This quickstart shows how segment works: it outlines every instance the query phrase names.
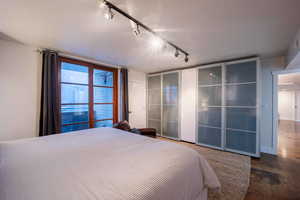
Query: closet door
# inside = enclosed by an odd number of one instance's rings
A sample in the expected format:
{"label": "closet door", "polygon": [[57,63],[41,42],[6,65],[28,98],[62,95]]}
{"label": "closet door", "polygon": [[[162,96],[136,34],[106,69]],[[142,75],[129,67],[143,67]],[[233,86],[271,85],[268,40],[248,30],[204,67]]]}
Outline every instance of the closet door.
{"label": "closet door", "polygon": [[210,67],[202,68],[198,69],[198,103],[197,114],[198,122],[197,126],[198,134],[197,132],[196,142],[199,144],[216,148],[222,148],[222,65],[218,65]]}
{"label": "closet door", "polygon": [[161,75],[156,75],[154,76],[149,76],[148,79],[148,108],[147,127],[151,128],[155,128],[157,130],[157,134],[160,135],[161,133],[161,105],[162,107],[161,100],[162,98],[161,93],[162,95],[161,86]]}
{"label": "closet door", "polygon": [[245,61],[226,64],[225,99],[226,109],[225,114],[226,118],[225,139],[226,137],[225,149],[231,151],[257,156],[258,154],[258,143],[257,116],[258,110],[257,103],[257,76],[257,60],[253,60],[245,62]]}
{"label": "closet door", "polygon": [[179,73],[177,72],[173,72],[171,73],[167,73],[162,75],[163,91],[162,96],[163,94],[162,117],[162,136],[177,139],[179,138],[179,125],[178,121],[179,117],[178,118],[179,112]]}

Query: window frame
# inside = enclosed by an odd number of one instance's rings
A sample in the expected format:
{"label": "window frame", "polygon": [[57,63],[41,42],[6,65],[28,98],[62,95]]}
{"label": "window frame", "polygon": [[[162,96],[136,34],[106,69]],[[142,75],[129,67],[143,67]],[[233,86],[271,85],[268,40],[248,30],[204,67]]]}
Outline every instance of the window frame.
{"label": "window frame", "polygon": [[[57,93],[57,97],[58,104],[57,102],[59,113],[59,130],[60,134],[63,126],[67,126],[81,124],[89,124],[89,128],[95,128],[95,123],[101,121],[112,120],[115,124],[118,120],[118,69],[88,62],[71,58],[64,57],[59,55],[57,75],[57,86],[58,88]],[[63,62],[67,63],[83,66],[88,68],[88,84],[73,83],[63,82],[61,80],[61,67]],[[88,103],[72,103],[62,104],[61,98],[61,94],[62,84],[81,85],[88,86]],[[62,125],[61,114],[61,107],[64,105],[88,105],[89,117],[88,122],[79,122],[67,124]],[[105,86],[101,86],[94,84],[94,70],[101,70],[108,71],[113,73],[113,87]],[[94,87],[107,88],[112,88],[113,92],[112,103],[94,103]],[[95,120],[94,116],[94,105],[100,105],[103,104],[112,104],[113,110],[113,119],[107,119]]]}

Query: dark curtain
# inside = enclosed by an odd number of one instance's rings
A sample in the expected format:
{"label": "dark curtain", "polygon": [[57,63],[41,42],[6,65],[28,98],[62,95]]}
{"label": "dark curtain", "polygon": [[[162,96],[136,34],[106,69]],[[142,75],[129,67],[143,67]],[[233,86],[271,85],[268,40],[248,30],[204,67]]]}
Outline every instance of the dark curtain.
{"label": "dark curtain", "polygon": [[42,52],[43,59],[42,68],[42,83],[41,100],[40,117],[39,136],[45,136],[54,134],[59,133],[59,116],[58,93],[58,53],[53,51],[47,50]]}
{"label": "dark curtain", "polygon": [[129,106],[128,101],[129,103],[128,96],[128,70],[124,68],[122,68],[121,71],[121,79],[122,95],[122,120],[130,121],[129,120]]}

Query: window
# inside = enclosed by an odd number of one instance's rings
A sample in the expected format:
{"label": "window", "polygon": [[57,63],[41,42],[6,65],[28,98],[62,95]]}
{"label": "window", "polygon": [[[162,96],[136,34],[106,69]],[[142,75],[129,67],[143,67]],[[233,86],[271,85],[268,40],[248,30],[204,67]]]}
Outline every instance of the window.
{"label": "window", "polygon": [[76,60],[64,58],[60,57],[59,79],[60,93],[60,116],[61,132],[66,132],[91,128],[98,127],[111,127],[117,120],[118,112],[117,91],[118,74],[116,69],[104,67]]}

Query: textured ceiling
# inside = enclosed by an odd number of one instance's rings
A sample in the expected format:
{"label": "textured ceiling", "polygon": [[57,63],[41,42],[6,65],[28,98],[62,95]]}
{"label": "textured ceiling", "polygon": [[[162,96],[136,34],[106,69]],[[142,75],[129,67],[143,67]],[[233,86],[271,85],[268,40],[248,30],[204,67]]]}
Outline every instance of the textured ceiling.
{"label": "textured ceiling", "polygon": [[279,75],[278,78],[278,84],[281,85],[299,85],[300,87],[300,73],[290,73],[292,74]]}
{"label": "textured ceiling", "polygon": [[112,64],[130,67],[142,71],[151,72],[192,65],[224,59],[254,55],[259,55],[265,57],[280,55],[284,53],[300,25],[300,0],[228,0],[224,1],[214,0],[110,0],[115,4],[145,24],[158,31],[161,35],[183,48],[191,54],[190,62],[186,64],[182,59],[174,59],[174,52],[167,49],[162,52],[149,48],[147,33],[139,38],[133,36],[129,21],[122,16],[116,15],[114,21],[108,21],[103,18],[103,11],[99,9],[95,0],[0,0],[0,31],[9,36],[23,43],[41,47],[52,48]]}

